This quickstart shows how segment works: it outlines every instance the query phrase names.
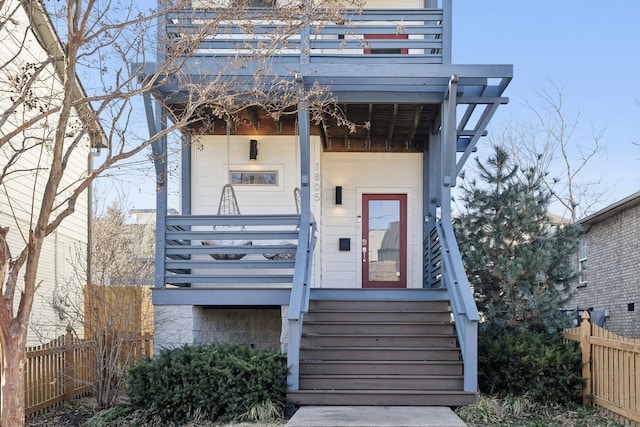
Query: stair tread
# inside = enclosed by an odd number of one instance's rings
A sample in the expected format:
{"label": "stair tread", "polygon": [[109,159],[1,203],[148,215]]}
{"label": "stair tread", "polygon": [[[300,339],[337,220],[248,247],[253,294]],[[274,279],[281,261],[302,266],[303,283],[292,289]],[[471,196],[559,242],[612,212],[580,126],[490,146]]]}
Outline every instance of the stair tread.
{"label": "stair tread", "polygon": [[372,321],[366,320],[310,320],[305,319],[304,324],[346,324],[363,323],[375,325],[383,324],[404,325],[415,324],[438,325],[452,325],[455,323],[451,321],[423,320],[374,320]]}
{"label": "stair tread", "polygon": [[453,325],[453,322],[441,320],[381,320],[363,321],[353,320],[305,320],[303,324],[308,325],[343,325],[341,324],[349,325],[353,323],[366,323],[372,325],[409,325],[413,324],[418,325],[439,325],[446,326]]}
{"label": "stair tread", "polygon": [[373,395],[378,394],[401,395],[439,395],[444,394],[467,395],[476,395],[476,392],[467,392],[460,390],[434,389],[424,390],[398,390],[376,389],[303,389],[305,390],[288,391],[287,394],[305,393],[314,394],[324,394],[328,393],[337,394],[353,394],[354,391],[360,394],[371,394]]}
{"label": "stair tread", "polygon": [[369,325],[373,327],[382,327],[386,326],[397,327],[409,327],[413,326],[428,327],[445,327],[454,326],[454,324],[449,322],[432,322],[410,321],[369,321],[365,319],[359,320],[337,321],[309,320],[305,319],[304,324],[314,326],[342,326],[346,327],[350,325],[359,327]]}
{"label": "stair tread", "polygon": [[374,309],[368,308],[346,308],[324,309],[319,309],[315,308],[309,311],[316,313],[333,313],[337,312],[356,313],[427,313],[450,314],[449,310],[432,309],[416,310],[411,310],[388,308],[378,308]]}
{"label": "stair tread", "polygon": [[429,360],[425,361],[417,360],[413,361],[397,360],[328,360],[322,360],[313,359],[309,360],[305,360],[300,362],[306,363],[321,364],[352,364],[356,365],[361,364],[395,364],[399,365],[416,364],[441,364],[445,365],[454,364],[460,364],[464,363],[460,360],[445,361],[441,360]]}
{"label": "stair tread", "polygon": [[455,350],[459,351],[459,347],[443,347],[439,346],[435,347],[422,347],[400,346],[391,346],[387,347],[383,346],[335,346],[328,345],[324,346],[303,345],[300,349],[319,349],[328,350],[332,349],[347,350],[382,350],[386,351],[391,350],[408,350],[413,351],[426,350],[430,351],[437,350],[445,350],[450,351]]}
{"label": "stair tread", "polygon": [[300,377],[311,379],[316,378],[343,379],[359,378],[366,379],[458,379],[463,378],[463,375],[452,375],[446,374],[446,375],[412,374],[300,374]]}
{"label": "stair tread", "polygon": [[302,336],[313,337],[386,337],[412,338],[414,337],[419,338],[432,337],[436,338],[457,337],[457,334],[405,334],[383,333],[378,333],[374,332],[365,334],[363,333],[337,333],[333,332],[327,333],[318,332],[306,333],[302,333]]}

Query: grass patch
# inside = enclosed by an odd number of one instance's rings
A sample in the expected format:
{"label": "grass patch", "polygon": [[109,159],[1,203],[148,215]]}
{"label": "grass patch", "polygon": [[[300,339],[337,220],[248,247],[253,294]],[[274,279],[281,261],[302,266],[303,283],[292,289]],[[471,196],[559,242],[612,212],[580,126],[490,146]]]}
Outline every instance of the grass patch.
{"label": "grass patch", "polygon": [[123,405],[101,411],[88,420],[82,427],[194,427],[282,427],[287,423],[283,418],[283,409],[278,407],[277,403],[267,401],[251,408],[235,422],[226,423],[209,420],[201,413],[194,413],[183,423],[176,423],[167,420],[163,420],[160,416],[140,410],[133,410],[131,406]]}
{"label": "grass patch", "polygon": [[471,427],[622,427],[623,425],[601,413],[594,408],[586,408],[576,405],[565,406],[556,404],[541,404],[526,396],[507,396],[503,398],[498,398],[490,396],[479,395],[475,404],[457,408],[456,414]]}
{"label": "grass patch", "polygon": [[284,418],[284,406],[279,402],[275,402],[270,400],[266,400],[249,408],[246,412],[239,417],[239,421],[257,422],[261,423],[277,421]]}

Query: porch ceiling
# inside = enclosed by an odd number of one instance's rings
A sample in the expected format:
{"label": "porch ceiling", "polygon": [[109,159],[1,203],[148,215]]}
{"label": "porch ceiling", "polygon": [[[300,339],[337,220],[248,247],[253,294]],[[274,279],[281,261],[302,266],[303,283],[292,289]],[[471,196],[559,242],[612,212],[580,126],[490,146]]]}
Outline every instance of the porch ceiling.
{"label": "porch ceiling", "polygon": [[[360,103],[356,104],[339,104],[338,108],[354,126],[350,127],[341,123],[336,117],[323,113],[321,121],[310,126],[312,135],[321,135],[324,150],[336,152],[352,151],[357,152],[362,151],[421,152],[440,110],[440,106],[432,104],[387,104]],[[265,135],[269,134],[292,135],[296,134],[295,117],[286,116],[276,120],[263,110],[251,107],[244,110],[239,114],[237,123],[230,129],[233,135]],[[215,135],[225,135],[227,130],[223,119],[216,119],[204,112],[205,119],[194,127],[197,133]]]}
{"label": "porch ceiling", "polygon": [[[333,115],[325,114],[310,127],[311,135],[321,135],[325,151],[422,152],[430,131],[441,127],[440,112],[452,78],[456,81],[455,103],[463,108],[458,110],[457,133],[459,147],[473,147],[478,138],[485,134],[486,125],[498,106],[509,100],[501,95],[511,80],[512,67],[504,65],[480,65],[386,64],[378,63],[364,64],[321,63],[306,65],[314,71],[299,72],[289,69],[278,70],[308,88],[318,85],[328,88],[348,121],[355,123],[355,127],[343,126]],[[239,119],[230,132],[234,134],[255,135],[293,135],[296,131],[296,111],[276,119],[257,107],[247,107],[238,115]],[[181,105],[188,97],[185,88],[177,84],[166,83],[158,86],[156,96],[164,99],[165,105],[179,114]],[[204,109],[201,113],[202,121],[194,126],[196,133],[218,135],[227,133],[224,119],[214,117]],[[251,87],[254,71],[249,64],[232,77],[235,83]],[[193,83],[208,81],[206,76],[194,72],[189,74]],[[273,63],[274,69],[283,64]]]}
{"label": "porch ceiling", "polygon": [[334,117],[326,117],[321,124],[321,133],[325,151],[382,151],[405,152],[422,152],[428,138],[428,134],[434,125],[434,121],[439,114],[440,106],[432,104],[341,104],[340,107],[347,118],[358,126],[351,129],[346,126],[341,126]]}

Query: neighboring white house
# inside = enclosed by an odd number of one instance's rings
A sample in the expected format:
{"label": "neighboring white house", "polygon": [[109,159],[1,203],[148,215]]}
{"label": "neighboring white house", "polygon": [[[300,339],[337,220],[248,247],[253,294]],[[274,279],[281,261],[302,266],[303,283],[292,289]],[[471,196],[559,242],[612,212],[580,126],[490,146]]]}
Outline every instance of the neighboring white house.
{"label": "neighboring white house", "polygon": [[[63,47],[50,20],[39,1],[29,2],[11,0],[0,3],[0,127],[0,138],[6,137],[43,111],[50,111],[52,105],[61,102],[62,89],[61,72],[63,65],[60,60]],[[49,340],[64,333],[66,325],[72,323],[81,305],[81,286],[87,282],[87,263],[91,210],[90,188],[78,198],[74,212],[45,240],[38,270],[38,287],[33,307],[28,343],[33,344]],[[9,143],[0,146],[0,208],[0,225],[9,227],[8,243],[14,257],[24,246],[31,226],[37,217],[46,181],[50,156],[50,146],[56,126],[56,115],[51,115],[46,119],[34,122],[11,138]],[[100,147],[102,141],[96,133],[88,132],[78,148],[73,151],[63,176],[58,200],[62,200],[91,167],[92,148]],[[72,125],[86,128],[84,112],[79,111]],[[33,82],[25,92],[25,81],[33,76],[36,69],[44,65],[43,71],[36,75]],[[85,94],[82,87],[76,79],[74,91],[79,97]],[[77,133],[77,128],[68,130],[69,142]]]}

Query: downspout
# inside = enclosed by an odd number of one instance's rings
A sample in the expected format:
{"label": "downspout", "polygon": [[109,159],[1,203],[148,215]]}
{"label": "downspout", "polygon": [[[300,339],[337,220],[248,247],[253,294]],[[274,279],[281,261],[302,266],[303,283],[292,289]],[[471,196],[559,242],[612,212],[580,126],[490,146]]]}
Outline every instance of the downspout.
{"label": "downspout", "polygon": [[[166,136],[162,136],[151,144],[154,166],[156,174],[156,237],[155,242],[156,256],[155,263],[156,269],[154,283],[156,289],[164,288],[165,237],[166,227],[167,201],[166,144]],[[149,93],[144,93],[143,97],[147,119],[147,122],[150,138],[165,129],[166,121],[166,117],[159,102],[156,105],[156,111],[154,112],[152,105],[151,97]]]}
{"label": "downspout", "polygon": [[181,179],[180,188],[181,198],[180,215],[191,215],[192,205],[192,197],[191,192],[192,186],[192,182],[191,178],[192,174],[192,163],[191,159],[192,151],[192,139],[190,134],[185,133],[182,137],[181,158]]}
{"label": "downspout", "polygon": [[[87,190],[88,194],[87,217],[88,218],[87,225],[88,229],[87,230],[88,241],[86,251],[86,261],[87,265],[86,274],[86,284],[93,284],[92,271],[92,226],[94,217],[93,206],[93,181],[90,181]],[[90,175],[94,168],[94,158],[100,155],[100,148],[91,148],[87,160],[87,171]]]}

